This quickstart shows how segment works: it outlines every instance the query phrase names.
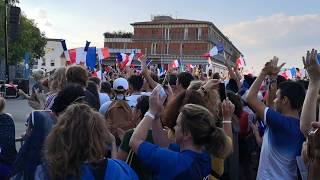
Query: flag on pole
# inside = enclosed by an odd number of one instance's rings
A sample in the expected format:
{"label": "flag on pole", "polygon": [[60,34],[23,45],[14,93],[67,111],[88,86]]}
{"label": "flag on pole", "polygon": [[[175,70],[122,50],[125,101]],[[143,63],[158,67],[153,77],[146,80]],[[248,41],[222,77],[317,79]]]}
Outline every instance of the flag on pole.
{"label": "flag on pole", "polygon": [[144,54],[141,52],[136,55],[136,56],[139,61],[140,61],[140,59]]}
{"label": "flag on pole", "polygon": [[238,56],[240,57],[236,60],[236,64],[237,64],[239,68],[241,68],[245,66],[246,66],[246,64],[243,58],[243,56]]}
{"label": "flag on pole", "polygon": [[117,53],[116,60],[118,62],[126,61],[128,59],[128,55],[124,53],[119,53],[121,52]]}
{"label": "flag on pole", "polygon": [[149,66],[151,64],[152,60],[153,59],[148,58],[146,61],[146,65]]}
{"label": "flag on pole", "polygon": [[77,48],[76,47],[75,51],[70,52],[73,53],[75,53],[71,55],[70,53],[70,58],[75,57],[75,63],[77,64],[79,64],[84,61],[82,60],[84,56],[84,48],[83,47]]}
{"label": "flag on pole", "polygon": [[61,42],[64,53],[66,60],[66,61],[70,61],[70,58],[68,50],[66,44],[65,40],[61,40]]}
{"label": "flag on pole", "polygon": [[179,68],[180,64],[181,64],[179,59],[176,59],[175,61],[174,59],[171,65],[172,68]]}
{"label": "flag on pole", "polygon": [[293,68],[290,69],[290,70],[292,77],[296,77],[297,71],[295,70],[297,69],[293,67]]}
{"label": "flag on pole", "polygon": [[209,52],[210,57],[212,57],[219,54],[220,53],[224,51],[224,48],[222,44],[217,44],[219,45],[214,46]]}
{"label": "flag on pole", "polygon": [[130,55],[129,54],[128,61],[126,65],[128,67],[130,67],[135,55],[135,51],[133,51]]}
{"label": "flag on pole", "polygon": [[97,50],[98,54],[99,60],[106,59],[110,57],[109,49],[107,48],[100,48]]}
{"label": "flag on pole", "polygon": [[86,60],[86,66],[92,70],[96,67],[96,47],[90,47],[87,49]]}
{"label": "flag on pole", "polygon": [[288,79],[292,79],[293,77],[291,73],[291,70],[289,69],[288,68],[285,72],[288,78]]}
{"label": "flag on pole", "polygon": [[69,63],[67,64],[72,64],[76,63],[77,55],[77,49],[71,49],[69,50],[68,51],[69,56],[70,55],[69,59],[70,57],[70,61],[66,61]]}
{"label": "flag on pole", "polygon": [[29,52],[25,52],[24,57],[24,78],[27,79],[29,78],[29,73],[30,69],[28,68],[30,68],[29,63],[30,65],[30,53]]}
{"label": "flag on pole", "polygon": [[80,63],[81,61],[84,65],[86,62],[86,58],[89,47],[89,46],[91,42],[87,41],[86,40],[86,44],[84,48],[84,52],[82,54],[82,58],[81,56]]}

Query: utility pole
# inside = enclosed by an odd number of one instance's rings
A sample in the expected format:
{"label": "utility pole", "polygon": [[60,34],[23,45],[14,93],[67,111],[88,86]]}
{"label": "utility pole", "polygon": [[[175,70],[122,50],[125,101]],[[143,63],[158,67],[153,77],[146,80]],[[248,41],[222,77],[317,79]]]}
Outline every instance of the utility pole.
{"label": "utility pole", "polygon": [[7,34],[8,26],[7,20],[8,14],[8,0],[5,0],[5,19],[4,23],[5,22],[4,30],[5,36],[4,34],[5,39],[5,43],[4,41],[5,47],[5,80],[8,84],[9,82],[9,75],[8,58],[8,32]]}

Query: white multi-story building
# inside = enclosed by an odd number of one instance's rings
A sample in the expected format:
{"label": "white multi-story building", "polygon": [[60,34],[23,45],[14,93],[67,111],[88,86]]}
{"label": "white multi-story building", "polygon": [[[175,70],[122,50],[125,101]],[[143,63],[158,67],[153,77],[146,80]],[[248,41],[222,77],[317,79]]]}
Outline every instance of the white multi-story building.
{"label": "white multi-story building", "polygon": [[37,68],[39,68],[43,69],[47,72],[49,72],[55,69],[60,67],[65,66],[66,60],[63,54],[63,49],[61,44],[61,40],[63,39],[47,39],[47,43],[45,47],[45,55],[41,58],[38,61]]}

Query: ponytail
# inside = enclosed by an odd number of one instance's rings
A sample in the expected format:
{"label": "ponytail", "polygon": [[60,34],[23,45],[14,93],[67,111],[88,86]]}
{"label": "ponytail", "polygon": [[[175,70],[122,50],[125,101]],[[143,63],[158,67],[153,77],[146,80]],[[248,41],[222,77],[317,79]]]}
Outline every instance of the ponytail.
{"label": "ponytail", "polygon": [[230,143],[227,142],[230,142],[227,136],[222,128],[216,127],[215,127],[213,131],[208,135],[207,141],[205,145],[205,149],[211,154],[216,157],[220,158],[224,158],[231,150]]}

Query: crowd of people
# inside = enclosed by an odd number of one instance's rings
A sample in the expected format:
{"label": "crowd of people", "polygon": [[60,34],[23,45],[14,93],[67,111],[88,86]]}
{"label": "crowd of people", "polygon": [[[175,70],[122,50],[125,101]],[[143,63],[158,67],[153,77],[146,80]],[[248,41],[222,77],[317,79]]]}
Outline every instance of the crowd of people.
{"label": "crowd of people", "polygon": [[145,56],[141,57],[141,69],[137,70],[129,67],[122,71],[113,68],[102,80],[92,75],[84,66],[74,65],[58,68],[48,76],[41,70],[35,70],[32,75],[36,81],[30,95],[19,90],[19,94],[27,99],[30,106],[34,109],[29,115],[26,121],[26,132],[22,135],[23,143],[20,149],[16,149],[14,116],[4,112],[5,99],[0,97],[0,179],[147,179],[175,179],[268,180],[320,179],[320,140],[319,105],[320,79],[320,66],[317,59],[317,50],[307,51],[303,61],[309,80],[284,79],[279,73],[284,64],[279,66],[277,56],[267,62],[257,76],[241,73],[237,64],[233,66],[229,57],[225,62],[228,72],[227,80],[218,73],[205,74],[194,71],[182,72],[173,69],[160,76],[151,68],[147,66]]}

